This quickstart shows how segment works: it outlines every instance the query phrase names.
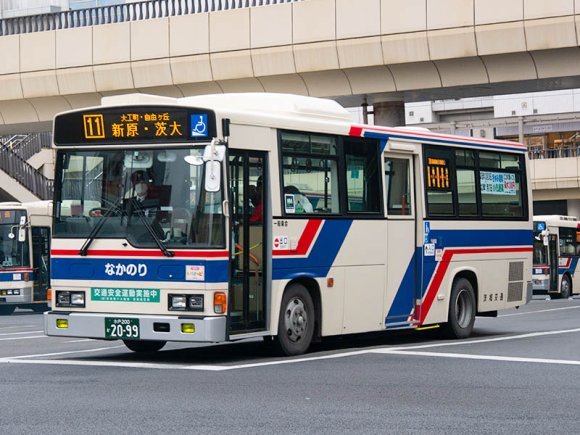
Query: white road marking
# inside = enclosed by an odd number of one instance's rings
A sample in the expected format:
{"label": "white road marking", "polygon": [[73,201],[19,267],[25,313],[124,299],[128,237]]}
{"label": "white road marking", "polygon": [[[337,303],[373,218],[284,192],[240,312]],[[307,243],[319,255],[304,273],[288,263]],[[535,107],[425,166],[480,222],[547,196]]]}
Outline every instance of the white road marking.
{"label": "white road marking", "polygon": [[11,356],[13,357],[0,358],[0,363],[7,359],[16,360],[20,360],[26,358],[33,358],[53,356],[60,356],[73,354],[84,353],[98,352],[118,348],[124,347],[124,345],[114,345],[116,346],[111,346],[92,349],[68,351],[49,353],[29,355]]}
{"label": "white road marking", "polygon": [[4,341],[21,340],[33,339],[42,338],[48,338],[44,335],[40,336],[36,336],[20,337],[0,338],[0,341]]}
{"label": "white road marking", "polygon": [[[515,313],[496,316],[499,318],[524,315],[556,311],[565,310],[576,309],[580,309],[580,306],[574,306],[572,307],[566,307],[550,309],[541,310],[525,312]],[[482,317],[482,319],[494,319],[492,318],[488,318]],[[478,320],[480,319],[479,317]]]}
{"label": "white road marking", "polygon": [[17,335],[27,334],[38,333],[42,333],[45,331],[41,330],[38,330],[34,331],[30,331],[18,332],[4,333],[0,333],[0,336]]}
{"label": "white road marking", "polygon": [[580,365],[580,361],[572,360],[561,360],[553,359],[535,358],[513,357],[486,355],[477,355],[453,353],[422,352],[418,351],[412,351],[394,350],[383,349],[373,352],[374,353],[397,355],[422,356],[436,357],[461,359],[484,360],[531,363],[570,365]]}
{"label": "white road marking", "polygon": [[580,328],[575,328],[575,329],[548,331],[537,332],[503,337],[497,337],[486,339],[462,340],[447,342],[443,342],[411,346],[405,346],[398,348],[402,350],[417,349],[425,348],[442,347],[457,346],[475,344],[503,341],[522,339],[550,335],[554,335],[567,333],[580,332]]}
{"label": "white road marking", "polygon": [[95,341],[91,339],[80,339],[78,340],[74,340],[66,341],[66,343],[73,343],[88,342]]}
{"label": "white road marking", "polygon": [[0,325],[0,330],[10,329],[23,328],[38,327],[38,325],[18,325],[6,326]]}
{"label": "white road marking", "polygon": [[484,343],[522,339],[568,333],[580,332],[580,328],[564,330],[547,331],[523,334],[513,336],[450,342],[443,342],[411,346],[391,347],[361,350],[321,356],[294,358],[245,364],[223,365],[202,365],[165,364],[140,362],[90,361],[75,359],[46,359],[46,357],[60,356],[84,353],[105,351],[123,347],[124,345],[104,347],[93,349],[61,352],[0,358],[0,363],[64,365],[138,368],[172,370],[225,371],[232,370],[317,361],[342,358],[359,355],[374,354],[420,356],[455,358],[516,362],[569,365],[580,365],[580,361],[568,360],[533,358],[500,356],[490,355],[474,355],[455,353],[445,353],[418,351],[414,349],[469,345]]}

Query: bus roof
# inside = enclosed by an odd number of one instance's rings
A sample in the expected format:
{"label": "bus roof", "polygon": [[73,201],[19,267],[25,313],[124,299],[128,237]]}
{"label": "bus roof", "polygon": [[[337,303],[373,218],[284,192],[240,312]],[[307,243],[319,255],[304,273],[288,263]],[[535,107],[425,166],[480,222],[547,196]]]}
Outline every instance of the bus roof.
{"label": "bus roof", "polygon": [[[353,122],[350,112],[333,100],[315,97],[279,93],[252,92],[248,93],[235,93],[213,94],[176,98],[143,94],[128,94],[102,97],[101,107],[119,107],[135,105],[152,106],[174,106],[205,108],[215,111],[220,118],[230,118],[233,123],[252,124],[284,129],[315,131],[322,133],[374,138],[384,140],[418,143],[454,145],[462,147],[477,147],[523,153],[527,151],[527,147],[517,142],[476,138],[435,133],[420,127],[391,127],[357,124]],[[83,110],[95,110],[94,106]]]}
{"label": "bus roof", "polygon": [[571,221],[575,221],[578,219],[574,216],[558,215],[534,215],[532,220],[539,220],[543,221],[548,220],[552,220]]}
{"label": "bus roof", "polygon": [[559,215],[536,215],[532,217],[534,222],[545,222],[547,225],[556,226],[577,227],[578,222],[577,218],[573,216]]}

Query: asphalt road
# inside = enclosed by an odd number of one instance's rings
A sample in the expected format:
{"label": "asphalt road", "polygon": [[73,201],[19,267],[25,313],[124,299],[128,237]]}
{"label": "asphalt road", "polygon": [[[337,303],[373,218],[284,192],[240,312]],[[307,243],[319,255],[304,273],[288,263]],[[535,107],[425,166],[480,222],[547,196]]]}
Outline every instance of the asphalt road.
{"label": "asphalt road", "polygon": [[14,315],[0,317],[0,434],[183,434],[340,433],[398,434],[535,433],[577,433],[580,421],[577,403],[580,397],[580,297],[572,300],[535,300],[520,309],[503,312],[498,318],[477,318],[473,337],[460,341],[439,340],[435,331],[405,331],[328,340],[315,346],[309,354],[293,358],[272,357],[262,343],[254,341],[213,346],[169,345],[155,355],[145,356],[132,353],[119,342],[44,337],[42,315],[18,309]]}

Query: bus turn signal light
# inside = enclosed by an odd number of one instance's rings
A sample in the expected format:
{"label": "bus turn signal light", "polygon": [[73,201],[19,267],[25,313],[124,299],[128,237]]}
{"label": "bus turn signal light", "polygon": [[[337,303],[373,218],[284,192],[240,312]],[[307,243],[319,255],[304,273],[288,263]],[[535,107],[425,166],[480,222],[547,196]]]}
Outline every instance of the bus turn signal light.
{"label": "bus turn signal light", "polygon": [[217,292],[215,293],[214,294],[214,312],[217,314],[225,314],[227,311],[227,301],[226,294],[222,292]]}

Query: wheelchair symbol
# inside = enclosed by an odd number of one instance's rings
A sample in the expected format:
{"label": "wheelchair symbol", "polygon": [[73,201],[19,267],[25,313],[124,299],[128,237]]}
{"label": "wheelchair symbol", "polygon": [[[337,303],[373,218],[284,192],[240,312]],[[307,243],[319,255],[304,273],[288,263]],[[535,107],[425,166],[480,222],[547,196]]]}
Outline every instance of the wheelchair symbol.
{"label": "wheelchair symbol", "polygon": [[203,137],[207,136],[207,115],[204,114],[200,115],[191,115],[191,137]]}

